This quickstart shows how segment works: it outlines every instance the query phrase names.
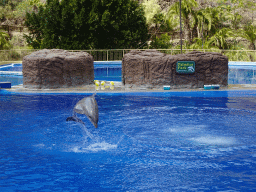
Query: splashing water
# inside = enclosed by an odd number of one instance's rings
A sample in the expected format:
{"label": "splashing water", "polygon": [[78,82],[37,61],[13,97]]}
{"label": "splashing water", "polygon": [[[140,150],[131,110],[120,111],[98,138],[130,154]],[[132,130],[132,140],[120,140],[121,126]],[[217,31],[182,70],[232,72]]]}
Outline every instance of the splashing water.
{"label": "splashing water", "polygon": [[202,144],[215,145],[231,145],[236,143],[236,140],[234,138],[230,137],[215,136],[211,136],[207,135],[208,136],[203,136],[196,138],[192,138],[191,140],[195,141]]}
{"label": "splashing water", "polygon": [[81,127],[83,132],[83,135],[86,139],[88,137],[92,140],[96,139],[98,142],[98,138],[96,138],[93,136],[94,135],[90,133],[88,129],[87,129],[85,125],[79,123]]}
{"label": "splashing water", "polygon": [[116,149],[118,145],[116,144],[112,144],[106,143],[104,140],[103,142],[99,142],[88,145],[90,146],[84,147],[79,147],[77,146],[70,149],[71,152],[79,153],[88,152],[92,152],[107,151],[112,149]]}
{"label": "splashing water", "polygon": [[[121,136],[121,137],[117,143],[118,144],[111,144],[104,141],[100,141],[100,137],[99,139],[98,137],[93,135],[86,127],[84,124],[77,123],[80,125],[80,126],[83,132],[84,140],[83,144],[79,145],[81,146],[75,146],[68,150],[71,152],[79,153],[90,152],[108,151],[109,150],[116,149],[121,141],[123,140],[124,136]],[[90,140],[87,139],[90,138]]]}

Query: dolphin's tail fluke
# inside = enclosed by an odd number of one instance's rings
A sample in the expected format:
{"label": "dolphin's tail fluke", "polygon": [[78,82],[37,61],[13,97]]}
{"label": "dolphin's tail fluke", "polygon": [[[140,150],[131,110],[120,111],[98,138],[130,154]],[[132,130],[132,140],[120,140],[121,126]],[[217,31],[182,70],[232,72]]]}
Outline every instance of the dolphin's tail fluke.
{"label": "dolphin's tail fluke", "polygon": [[65,120],[68,121],[73,121],[78,122],[84,124],[84,122],[82,120],[75,116],[70,116],[72,117],[69,117]]}

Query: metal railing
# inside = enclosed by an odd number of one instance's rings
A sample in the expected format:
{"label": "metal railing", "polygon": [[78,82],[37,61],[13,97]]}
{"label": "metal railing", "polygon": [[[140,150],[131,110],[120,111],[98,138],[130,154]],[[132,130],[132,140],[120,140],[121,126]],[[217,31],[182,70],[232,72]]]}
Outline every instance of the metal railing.
{"label": "metal railing", "polygon": [[[247,61],[249,62],[256,61],[256,50],[230,50],[208,49],[184,49],[183,48],[182,53],[187,53],[192,51],[211,52],[219,52],[225,55],[229,58],[229,61]],[[96,61],[109,61],[122,60],[123,56],[127,53],[135,49],[111,49],[107,50],[68,50],[71,52],[78,52],[82,51],[87,52],[93,56],[95,62]],[[32,53],[33,52],[37,51],[39,50],[31,49],[17,49],[13,50],[0,50],[0,64],[3,64],[17,61],[21,61],[23,57]],[[180,54],[180,49],[155,49],[163,53],[173,55]],[[148,49],[136,49],[143,51]]]}

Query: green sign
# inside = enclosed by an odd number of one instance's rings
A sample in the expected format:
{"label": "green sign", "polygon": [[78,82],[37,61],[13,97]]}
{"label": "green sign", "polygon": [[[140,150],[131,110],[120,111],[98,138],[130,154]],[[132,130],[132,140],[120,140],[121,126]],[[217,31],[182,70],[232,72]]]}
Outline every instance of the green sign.
{"label": "green sign", "polygon": [[191,74],[195,72],[195,62],[193,61],[178,61],[176,64],[176,72],[180,74]]}

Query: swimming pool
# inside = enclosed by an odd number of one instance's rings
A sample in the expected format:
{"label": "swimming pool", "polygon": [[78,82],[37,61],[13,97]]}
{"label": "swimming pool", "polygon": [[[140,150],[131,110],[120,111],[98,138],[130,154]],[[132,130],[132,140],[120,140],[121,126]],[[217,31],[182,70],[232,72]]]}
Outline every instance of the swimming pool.
{"label": "swimming pool", "polygon": [[99,126],[96,130],[85,117],[84,119],[87,129],[93,136],[91,140],[84,131],[84,127],[74,122],[65,122],[66,118],[71,115],[72,109],[77,101],[89,94],[24,94],[12,93],[2,90],[0,94],[0,152],[0,191],[150,191],[256,191],[256,91],[225,91],[179,92],[127,93],[97,93],[96,98],[99,108]]}

